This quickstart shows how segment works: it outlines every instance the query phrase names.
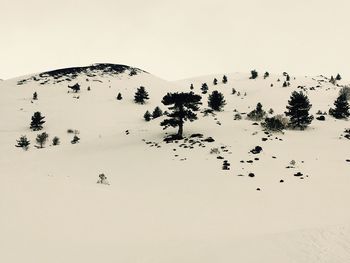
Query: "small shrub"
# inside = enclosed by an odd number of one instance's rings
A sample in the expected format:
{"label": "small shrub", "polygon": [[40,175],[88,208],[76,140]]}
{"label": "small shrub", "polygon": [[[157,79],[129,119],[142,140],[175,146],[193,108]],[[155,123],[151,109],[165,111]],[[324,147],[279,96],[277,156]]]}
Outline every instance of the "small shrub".
{"label": "small shrub", "polygon": [[285,130],[288,124],[288,120],[281,115],[277,115],[270,118],[269,117],[265,118],[264,122],[261,124],[266,130],[271,131],[279,132]]}
{"label": "small shrub", "polygon": [[259,102],[256,106],[256,109],[255,109],[249,113],[248,112],[247,118],[254,121],[258,121],[263,119],[265,117],[266,113],[262,108],[262,104],[260,103]]}
{"label": "small shrub", "polygon": [[46,132],[44,132],[42,133],[37,135],[36,141],[39,146],[38,148],[43,148],[49,136]]}
{"label": "small shrub", "polygon": [[17,147],[21,148],[26,151],[27,151],[29,147],[30,143],[30,142],[27,138],[26,136],[22,136],[18,139],[20,140],[17,140],[17,144],[14,146]]}
{"label": "small shrub", "polygon": [[79,143],[80,139],[76,134],[73,138],[74,139],[70,142],[73,144]]}
{"label": "small shrub", "polygon": [[52,141],[52,145],[56,146],[60,144],[60,140],[59,137],[55,136]]}
{"label": "small shrub", "polygon": [[236,113],[234,116],[234,120],[241,120],[242,118],[241,114],[240,113]]}

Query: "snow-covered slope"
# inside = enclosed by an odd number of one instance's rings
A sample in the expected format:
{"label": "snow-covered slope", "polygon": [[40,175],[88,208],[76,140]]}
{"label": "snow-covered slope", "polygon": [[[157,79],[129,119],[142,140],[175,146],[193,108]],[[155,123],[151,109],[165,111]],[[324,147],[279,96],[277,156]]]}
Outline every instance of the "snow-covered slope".
{"label": "snow-covered slope", "polygon": [[[208,76],[174,82],[168,82],[141,70],[123,66],[98,64],[92,67],[42,73],[4,81],[0,85],[0,177],[0,234],[0,262],[85,262],[286,262],[348,262],[350,258],[350,212],[348,208],[350,177],[349,147],[350,141],[341,136],[345,128],[350,128],[348,121],[334,119],[328,116],[324,122],[315,120],[306,131],[288,131],[268,136],[259,125],[247,120],[233,120],[234,112],[247,113],[260,101],[266,110],[273,107],[275,114],[283,113],[292,90],[305,89],[313,105],[312,113],[329,110],[340,89],[323,77],[291,77],[291,86],[283,88],[284,75],[272,75],[268,78],[249,79],[249,74],[241,73],[227,74],[229,83],[221,84],[222,75]],[[185,124],[185,136],[197,133],[214,138],[215,142],[203,142],[196,138],[167,144],[163,140],[165,134],[175,132],[171,130],[163,131],[159,124],[163,117],[145,123],[143,116],[146,110],[152,111],[157,105],[166,110],[161,103],[162,96],[171,91],[189,91],[190,83],[194,84],[194,92],[200,94],[200,87],[205,81],[209,86],[209,94],[213,89],[224,93],[227,104],[224,110],[211,117],[198,112],[198,121]],[[49,142],[43,150],[33,147],[37,133],[29,129],[30,118],[36,110],[46,117],[43,131],[48,133],[51,141],[54,136],[60,137],[61,144],[53,147]],[[139,86],[145,86],[151,99],[143,106],[133,103],[134,93]],[[25,135],[33,142],[28,152],[14,146],[21,135]],[[110,182],[110,186],[96,184],[99,173],[104,173]],[[80,144],[70,144],[73,136],[67,129],[79,130]],[[81,84],[81,91],[77,94],[69,92],[68,85]],[[223,159],[217,159],[219,154],[231,164],[231,170],[221,170]],[[261,146],[264,150],[255,156],[249,152],[256,146]],[[207,95],[203,95],[203,110],[207,105]],[[213,147],[219,149],[218,155],[209,153]],[[241,96],[231,94],[232,88],[240,92]],[[296,163],[293,168],[286,168],[293,159]],[[115,100],[119,91],[123,97],[122,101]],[[218,85],[212,85],[214,76],[220,81]],[[38,93],[38,100],[32,101],[33,92]],[[298,172],[304,173],[302,177],[293,176]]]}

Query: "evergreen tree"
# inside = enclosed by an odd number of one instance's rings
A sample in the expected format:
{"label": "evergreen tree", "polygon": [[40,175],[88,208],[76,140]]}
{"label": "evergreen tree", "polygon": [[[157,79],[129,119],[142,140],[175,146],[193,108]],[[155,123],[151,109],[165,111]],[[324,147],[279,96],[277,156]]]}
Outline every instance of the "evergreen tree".
{"label": "evergreen tree", "polygon": [[60,144],[60,140],[59,137],[55,136],[52,141],[52,145],[56,146]]}
{"label": "evergreen tree", "polygon": [[286,81],[289,82],[290,80],[290,76],[288,75],[286,75]]}
{"label": "evergreen tree", "polygon": [[78,93],[76,92],[80,91],[80,87],[79,83],[74,84],[76,85],[70,86],[68,84],[68,88],[72,89],[74,91],[72,92]]}
{"label": "evergreen tree", "polygon": [[147,122],[151,120],[151,116],[152,116],[148,110],[147,110],[144,115],[143,118],[144,116],[145,121],[147,121]]}
{"label": "evergreen tree", "polygon": [[205,83],[203,83],[201,88],[202,94],[206,94],[208,90],[208,85]]}
{"label": "evergreen tree", "polygon": [[117,100],[122,100],[122,96],[121,93],[118,93],[117,98]]}
{"label": "evergreen tree", "polygon": [[37,135],[36,141],[39,146],[39,148],[43,148],[43,147],[47,140],[49,135],[45,132],[42,133]]}
{"label": "evergreen tree", "polygon": [[269,72],[265,72],[264,75],[264,79],[268,78],[269,76]]}
{"label": "evergreen tree", "polygon": [[251,72],[251,76],[250,79],[256,79],[258,76],[258,72],[256,70],[252,70]]}
{"label": "evergreen tree", "polygon": [[28,150],[30,143],[30,142],[27,138],[26,136],[22,136],[18,139],[20,140],[17,140],[17,145],[14,146],[22,148],[26,151],[27,150]]}
{"label": "evergreen tree", "polygon": [[333,83],[331,84],[335,85],[336,81],[333,76],[331,76],[330,83]]}
{"label": "evergreen tree", "polygon": [[193,90],[194,88],[193,84],[190,85],[190,90]]}
{"label": "evergreen tree", "polygon": [[34,92],[33,95],[32,99],[35,100],[39,99],[38,98],[37,92]]}
{"label": "evergreen tree", "polygon": [[42,129],[43,128],[42,125],[46,122],[43,119],[46,117],[42,116],[40,112],[35,112],[31,119],[32,120],[30,125],[30,129],[34,130],[32,131],[37,131]]}
{"label": "evergreen tree", "polygon": [[228,82],[227,76],[225,74],[222,79],[222,83],[225,84]]}
{"label": "evergreen tree", "polygon": [[188,120],[193,121],[197,119],[197,116],[195,112],[199,110],[199,106],[201,103],[201,96],[194,94],[193,92],[185,93],[169,93],[162,98],[162,103],[167,106],[171,106],[169,108],[173,112],[166,114],[169,118],[162,121],[160,125],[165,129],[169,127],[178,127],[177,138],[182,138],[183,134],[183,128],[184,122]]}
{"label": "evergreen tree", "polygon": [[217,85],[218,81],[216,78],[214,78],[213,83],[215,85]]}
{"label": "evergreen tree", "polygon": [[224,95],[216,90],[212,92],[213,93],[209,95],[208,100],[208,106],[215,111],[221,111],[223,107],[224,107],[226,103],[224,99]]}
{"label": "evergreen tree", "polygon": [[154,119],[159,117],[163,115],[163,113],[161,109],[157,106],[154,110],[152,114],[152,118]]}
{"label": "evergreen tree", "polygon": [[144,101],[149,99],[149,96],[147,92],[143,86],[140,86],[137,90],[134,96],[134,100],[136,103],[143,104],[145,103],[146,102]]}
{"label": "evergreen tree", "polygon": [[334,109],[330,109],[329,112],[332,116],[338,119],[348,118],[350,115],[350,108],[349,103],[347,100],[346,94],[345,93],[341,93],[335,101],[334,103],[335,107]]}
{"label": "evergreen tree", "polygon": [[289,101],[287,107],[286,107],[288,111],[285,112],[286,116],[290,116],[290,126],[293,128],[299,128],[303,130],[304,129],[312,122],[313,118],[313,116],[309,114],[309,110],[310,110],[312,106],[309,101],[308,97],[301,92],[294,91],[291,96]]}
{"label": "evergreen tree", "polygon": [[283,87],[287,87],[288,85],[286,81],[284,81],[283,86]]}
{"label": "evergreen tree", "polygon": [[339,73],[338,73],[336,77],[336,80],[339,81],[342,79]]}

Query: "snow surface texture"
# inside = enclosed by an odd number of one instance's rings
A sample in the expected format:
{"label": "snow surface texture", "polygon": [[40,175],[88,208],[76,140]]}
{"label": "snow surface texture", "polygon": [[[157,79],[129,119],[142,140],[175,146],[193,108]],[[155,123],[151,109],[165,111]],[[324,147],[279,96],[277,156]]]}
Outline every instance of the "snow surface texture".
{"label": "snow surface texture", "polygon": [[[174,82],[168,82],[138,69],[136,74],[129,74],[133,69],[126,66],[120,71],[113,71],[109,65],[100,67],[54,74],[39,74],[3,81],[0,85],[0,212],[0,262],[52,263],[139,262],[184,262],[199,263],[228,262],[271,263],[350,262],[350,213],[349,209],[350,189],[350,154],[349,149],[350,141],[341,136],[345,128],[350,128],[349,121],[338,120],[326,115],[326,121],[314,121],[306,131],[289,130],[268,137],[260,126],[246,119],[234,120],[234,109],[241,113],[250,112],[259,101],[265,110],[273,107],[275,114],[283,113],[291,92],[304,86],[313,106],[310,112],[329,111],[340,89],[323,77],[291,77],[291,86],[283,88],[284,75],[272,75],[268,78],[249,79],[249,74],[239,73],[227,74],[228,84],[221,84],[222,75],[207,76]],[[208,95],[203,95],[202,109],[207,108],[207,97],[214,89],[224,93],[227,104],[222,112],[204,117],[202,113],[198,113],[199,120],[184,125],[185,136],[198,133],[214,138],[214,142],[199,141],[193,145],[182,141],[166,144],[162,138],[176,129],[163,131],[159,124],[163,117],[145,123],[143,116],[146,110],[152,111],[157,105],[166,110],[160,100],[169,91],[189,91],[190,84],[194,83],[194,92],[200,94],[200,87],[205,81],[209,87]],[[49,141],[43,149],[33,148],[37,133],[29,129],[30,119],[35,111],[40,111],[46,117],[43,131],[49,134]],[[135,104],[132,96],[141,84],[149,92],[150,100],[144,105]],[[31,142],[29,150],[25,151],[14,146],[21,135],[26,135]],[[74,134],[66,133],[68,129],[79,131],[80,143],[71,144]],[[68,92],[68,87],[78,82],[82,86],[79,93]],[[222,161],[220,155],[231,164],[231,170],[222,170]],[[102,173],[108,178],[109,185],[96,183]],[[62,143],[52,147],[51,139],[57,135]],[[249,151],[260,145],[264,151],[254,155]],[[232,87],[240,92],[241,96],[231,95]],[[31,101],[33,92],[38,93],[38,100]],[[119,101],[115,98],[120,91],[123,99]],[[214,76],[218,79],[218,85],[212,85]],[[214,154],[210,153],[212,148],[218,148]],[[304,176],[293,176],[300,171]]]}

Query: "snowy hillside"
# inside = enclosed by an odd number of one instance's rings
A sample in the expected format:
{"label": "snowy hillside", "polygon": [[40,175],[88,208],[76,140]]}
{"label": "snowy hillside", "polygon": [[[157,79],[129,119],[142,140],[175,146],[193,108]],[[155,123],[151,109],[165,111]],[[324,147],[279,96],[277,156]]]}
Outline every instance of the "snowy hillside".
{"label": "snowy hillside", "polygon": [[[171,82],[159,78],[142,70],[122,65],[96,64],[88,67],[63,69],[6,80],[0,83],[0,174],[1,178],[0,191],[0,262],[52,263],[139,262],[199,262],[203,263],[222,262],[272,262],[297,263],[324,262],[341,263],[350,261],[350,190],[350,141],[344,137],[344,130],[350,128],[349,120],[338,120],[327,114],[324,121],[317,120],[317,111],[328,112],[345,81],[338,81],[336,86],[325,77],[290,76],[290,86],[283,87],[286,75],[282,74],[250,79],[250,73],[226,74],[228,81],[224,85],[221,74]],[[176,132],[176,128],[163,130],[160,124],[165,116],[146,122],[142,116],[147,110],[152,112],[157,105],[164,111],[169,109],[161,103],[163,96],[170,92],[189,91],[192,83],[194,93],[202,96],[202,105],[196,121],[184,124],[184,139],[167,143],[163,140],[165,136]],[[291,92],[303,90],[313,104],[310,113],[316,117],[306,130],[288,130],[276,133],[264,131],[260,123],[246,119],[246,115],[260,102],[267,113],[271,107],[274,113],[267,115],[284,114]],[[205,115],[208,97],[214,89],[224,94],[226,104],[223,111]],[[32,114],[40,111],[46,120],[41,131],[31,131],[30,126]],[[133,102],[135,91],[141,86],[145,87],[150,99],[143,105]],[[44,131],[50,135],[44,149],[34,147],[36,135]],[[32,142],[27,152],[14,146],[22,134]],[[96,184],[100,173],[106,174],[110,185]],[[201,94],[202,83],[208,83],[208,94]],[[76,93],[67,87],[80,84],[80,91]],[[52,139],[56,136],[60,138],[60,145],[52,146]],[[71,144],[74,134],[81,138],[79,143]],[[222,170],[224,160],[230,164],[230,170]],[[250,151],[258,146],[263,150],[258,153]],[[233,120],[238,112],[242,116],[242,120]],[[39,99],[32,100],[35,91]],[[118,92],[123,98],[117,101]],[[215,77],[219,84],[212,84]]]}

